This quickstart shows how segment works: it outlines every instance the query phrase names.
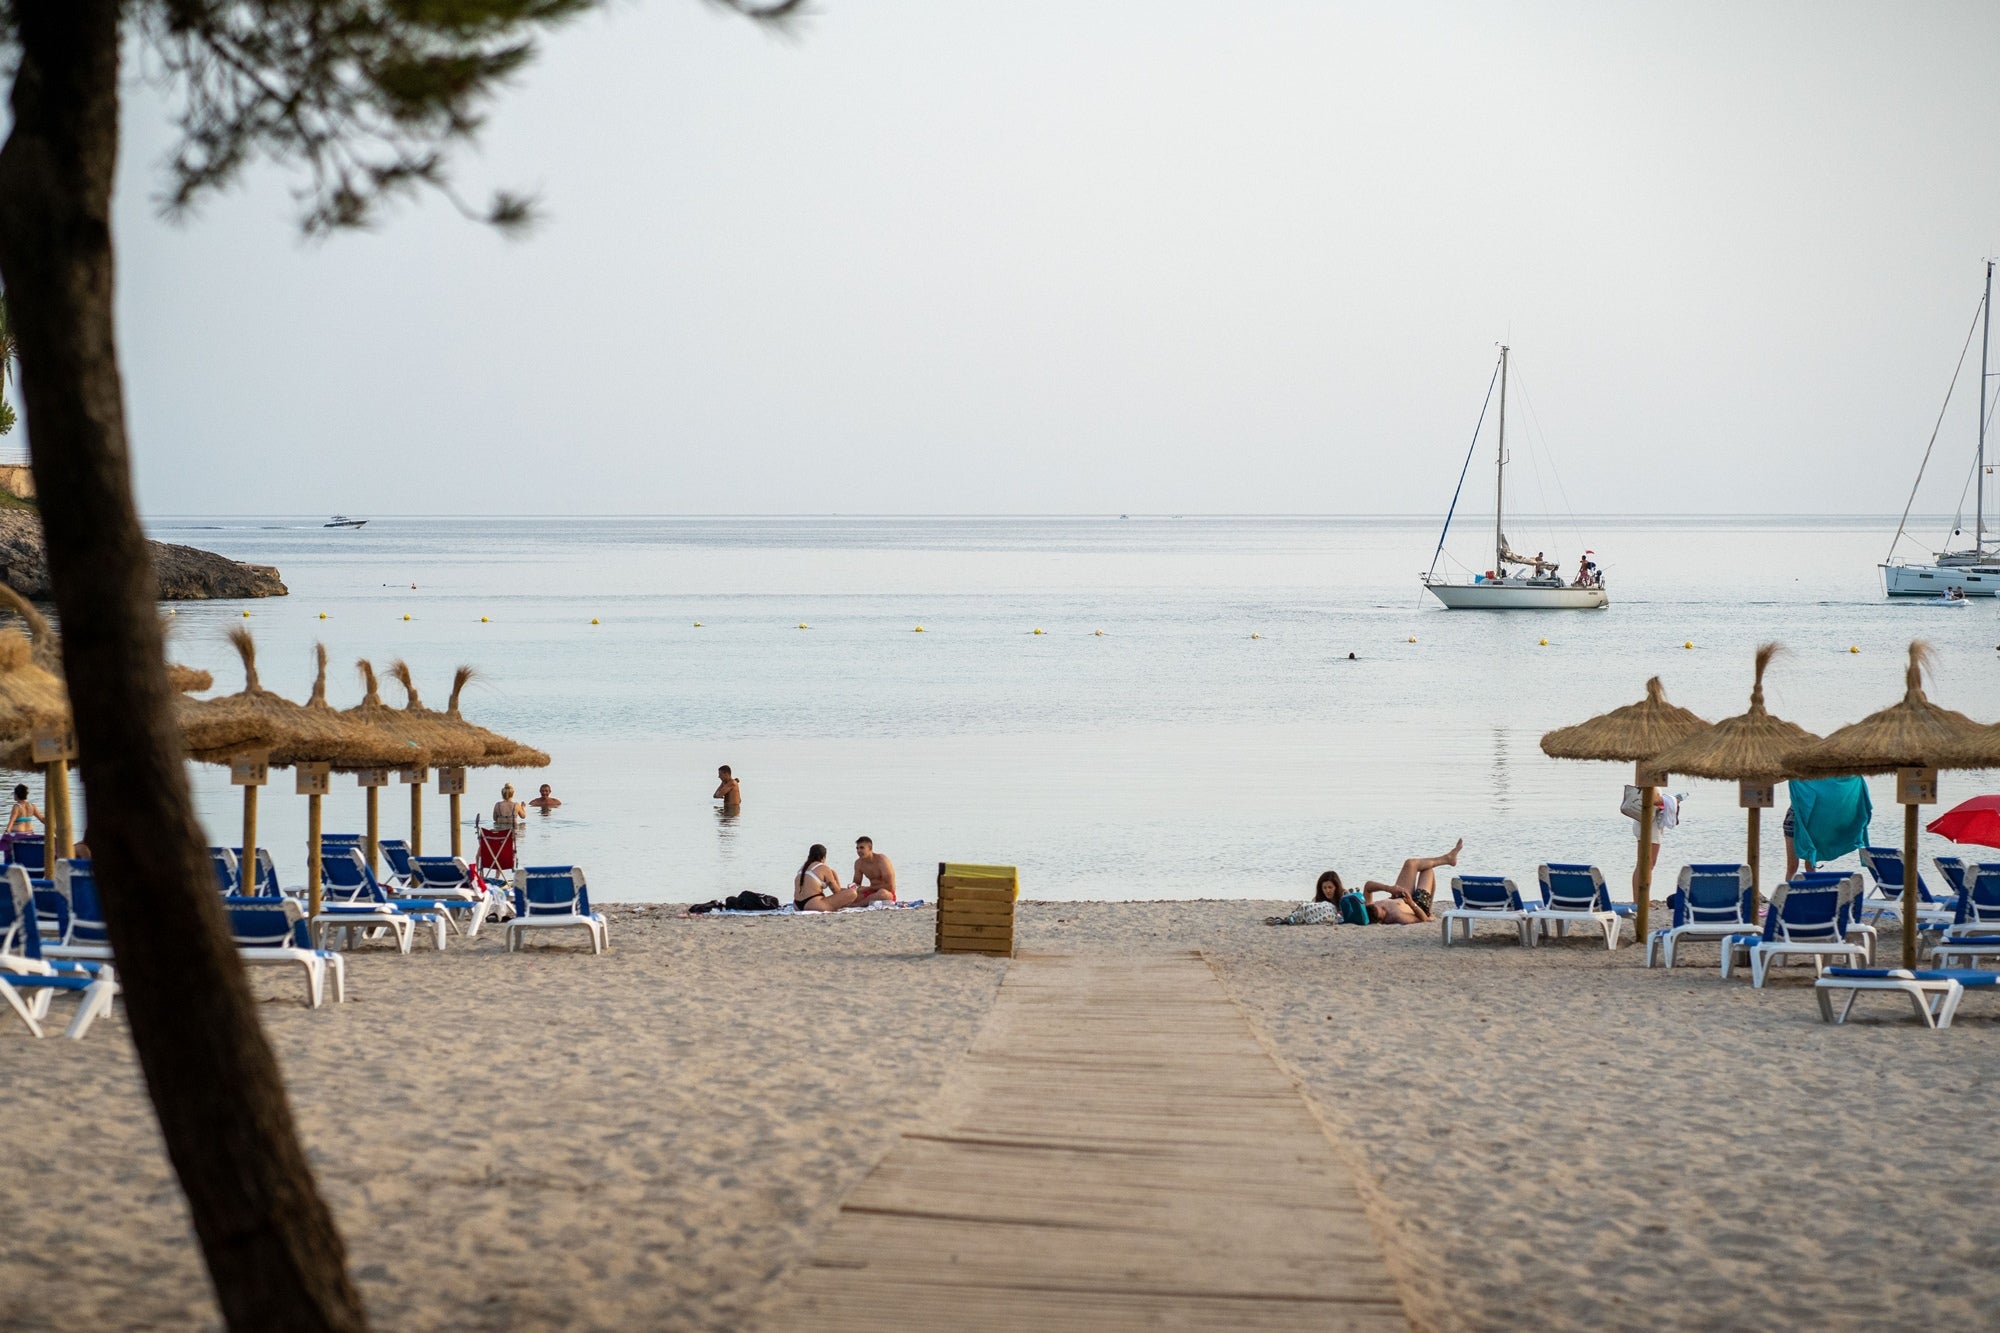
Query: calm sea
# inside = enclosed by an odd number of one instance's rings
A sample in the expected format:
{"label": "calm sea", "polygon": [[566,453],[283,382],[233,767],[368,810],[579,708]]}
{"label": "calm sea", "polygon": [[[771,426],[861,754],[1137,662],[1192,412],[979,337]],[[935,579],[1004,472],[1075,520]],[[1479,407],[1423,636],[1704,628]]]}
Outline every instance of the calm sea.
{"label": "calm sea", "polygon": [[[1639,697],[1646,676],[1661,674],[1672,699],[1712,718],[1744,708],[1754,645],[1775,637],[1790,649],[1769,680],[1772,710],[1820,731],[1897,699],[1906,642],[1927,636],[1943,656],[1933,697],[1988,721],[2000,710],[2000,616],[1991,602],[1956,611],[1885,602],[1875,569],[1894,523],[1878,519],[1586,520],[1582,525],[1608,572],[1614,604],[1604,613],[1445,613],[1416,586],[1435,540],[1434,519],[1106,518],[375,519],[360,531],[325,530],[318,519],[158,519],[153,535],[280,567],[293,593],[284,600],[180,605],[173,651],[232,690],[241,683],[224,631],[247,623],[257,635],[265,684],[304,698],[316,638],[334,654],[336,704],[358,700],[353,659],[409,660],[427,702],[442,708],[453,667],[479,667],[468,715],[553,753],[552,769],[509,776],[524,792],[547,780],[566,804],[530,821],[529,860],[581,863],[604,900],[702,900],[749,888],[785,895],[810,842],[846,856],[856,834],[870,833],[920,895],[940,859],[1018,864],[1027,895],[1046,898],[1306,897],[1319,869],[1384,878],[1401,858],[1465,840],[1464,867],[1530,879],[1541,860],[1595,860],[1623,884],[1631,865],[1631,825],[1618,814],[1623,766],[1553,763],[1538,752],[1541,732]],[[1693,800],[1661,863],[1740,857],[1743,824],[1732,785],[1684,782]],[[262,829],[288,883],[302,878],[304,805],[282,775],[263,804]],[[201,812],[215,841],[236,841],[240,801],[219,769],[196,774]],[[747,795],[740,817],[723,818],[709,798],[721,763],[733,764]],[[338,778],[327,827],[360,829],[362,796]],[[1894,840],[1899,828],[1887,783],[1877,786],[1877,840]],[[398,786],[385,793],[385,833],[404,833],[409,801]],[[465,814],[490,809],[503,775],[477,774]],[[444,800],[427,795],[427,851],[445,847]],[[1946,777],[1947,803],[1993,786],[1987,774]]]}

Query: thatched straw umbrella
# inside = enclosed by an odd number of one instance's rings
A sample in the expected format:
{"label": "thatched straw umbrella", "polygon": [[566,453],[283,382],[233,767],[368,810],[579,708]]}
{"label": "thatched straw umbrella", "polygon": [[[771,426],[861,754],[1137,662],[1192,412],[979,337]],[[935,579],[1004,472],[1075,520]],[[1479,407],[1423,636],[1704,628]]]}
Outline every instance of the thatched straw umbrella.
{"label": "thatched straw umbrella", "polygon": [[[69,787],[69,765],[74,743],[69,739],[70,717],[59,642],[45,617],[10,586],[0,582],[0,605],[20,616],[28,628],[27,653],[11,671],[24,708],[14,714],[17,722],[31,718],[19,732],[8,728],[9,767],[43,766],[45,774],[45,825],[50,862],[73,855],[74,834]],[[39,732],[44,743],[35,745],[35,734]],[[10,648],[9,658],[20,655]]]}
{"label": "thatched straw umbrella", "polygon": [[1693,734],[1655,756],[1652,762],[1659,772],[1739,782],[1739,803],[1747,813],[1747,858],[1752,873],[1753,906],[1761,895],[1760,811],[1773,803],[1773,784],[1792,776],[1788,755],[1820,739],[1797,725],[1770,715],[1764,705],[1763,681],[1768,664],[1781,649],[1775,642],[1760,646],[1755,654],[1753,684],[1748,711]]}
{"label": "thatched straw umbrella", "polygon": [[1710,725],[1692,712],[1667,702],[1658,676],[1647,681],[1645,698],[1586,721],[1546,733],[1540,741],[1543,752],[1553,758],[1637,763],[1635,784],[1643,789],[1638,835],[1638,852],[1634,894],[1636,911],[1635,928],[1642,944],[1649,930],[1653,812],[1659,786],[1665,777],[1651,765],[1652,757]]}
{"label": "thatched straw umbrella", "polygon": [[[473,667],[461,665],[456,671],[445,717],[455,728],[479,741],[483,748],[482,756],[470,766],[503,769],[529,769],[546,767],[552,762],[548,754],[469,722],[463,717],[460,706],[464,686],[479,676]],[[452,855],[461,855],[461,793],[454,792],[449,796],[452,833]]]}
{"label": "thatched straw umbrella", "polygon": [[[341,717],[367,725],[407,746],[407,754],[402,764],[394,766],[408,770],[425,768],[433,759],[424,739],[408,726],[409,720],[402,711],[388,706],[380,697],[378,678],[370,661],[361,658],[356,664],[365,688],[363,702],[340,712]],[[356,770],[358,780],[366,792],[366,857],[372,873],[379,861],[379,788],[387,782],[385,768],[362,768]]]}
{"label": "thatched straw umbrella", "polygon": [[[396,712],[408,734],[415,735],[430,752],[432,763],[445,767],[460,768],[479,760],[486,749],[482,740],[470,734],[462,724],[452,722],[447,715],[428,708],[422,701],[407,663],[399,659],[391,664],[391,674],[406,691],[406,704]],[[410,844],[412,854],[421,854],[423,770],[406,773],[410,780],[411,827]]]}
{"label": "thatched straw umbrella", "polygon": [[297,790],[308,797],[307,864],[311,915],[318,915],[322,885],[322,805],[331,771],[355,772],[396,766],[409,762],[411,754],[422,754],[411,742],[399,739],[380,728],[348,717],[332,709],[326,697],[328,656],[323,643],[315,643],[316,675],[310,698],[297,711],[311,725],[291,741],[275,747],[270,760],[273,765],[293,765],[298,773]]}
{"label": "thatched straw umbrella", "polygon": [[1920,805],[1937,802],[1937,769],[1986,767],[1981,751],[1983,728],[1967,716],[1931,703],[1923,693],[1922,676],[1935,660],[1927,642],[1911,642],[1904,699],[1791,754],[1790,762],[1801,776],[1863,776],[1897,772],[1897,802],[1905,807],[1903,852],[1902,967],[1915,968],[1917,955],[1917,846]]}

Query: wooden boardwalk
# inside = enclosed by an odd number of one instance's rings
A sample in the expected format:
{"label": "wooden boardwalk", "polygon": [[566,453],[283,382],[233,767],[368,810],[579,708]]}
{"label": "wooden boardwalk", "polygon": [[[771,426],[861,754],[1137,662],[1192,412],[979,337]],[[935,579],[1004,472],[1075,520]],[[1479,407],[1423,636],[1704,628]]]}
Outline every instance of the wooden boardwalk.
{"label": "wooden boardwalk", "polygon": [[1198,954],[1136,959],[1026,955],[1011,964],[987,1026],[945,1087],[934,1123],[905,1137],[847,1199],[812,1259],[798,1273],[774,1328],[851,1329],[1209,1328],[1402,1330],[1408,1325],[1355,1187],[1317,1120]]}

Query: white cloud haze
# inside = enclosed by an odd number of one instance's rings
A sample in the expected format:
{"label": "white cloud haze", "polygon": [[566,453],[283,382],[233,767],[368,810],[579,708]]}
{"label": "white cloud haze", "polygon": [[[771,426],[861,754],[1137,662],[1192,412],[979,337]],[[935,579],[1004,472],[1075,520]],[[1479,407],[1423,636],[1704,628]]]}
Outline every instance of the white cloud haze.
{"label": "white cloud haze", "polygon": [[[150,512],[1439,512],[1446,500],[1501,338],[1510,340],[1578,511],[1895,511],[1901,504],[1973,311],[1981,259],[2000,247],[2000,175],[1993,156],[2000,7],[1985,5],[1155,3],[1111,6],[825,0],[794,42],[689,0],[615,4],[551,37],[459,173],[474,198],[494,184],[537,188],[549,217],[525,243],[494,237],[434,199],[392,210],[380,232],[308,244],[297,239],[284,175],[264,166],[185,225],[155,216],[168,131],[135,66],[120,181],[121,333],[143,501]],[[1949,422],[1925,508],[1950,509],[1962,481],[1973,412]]]}

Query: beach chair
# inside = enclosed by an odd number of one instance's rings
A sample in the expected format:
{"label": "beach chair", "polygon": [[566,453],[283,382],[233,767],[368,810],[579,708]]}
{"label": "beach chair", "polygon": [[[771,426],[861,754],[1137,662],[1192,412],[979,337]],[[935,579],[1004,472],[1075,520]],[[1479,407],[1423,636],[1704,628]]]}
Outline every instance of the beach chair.
{"label": "beach chair", "polygon": [[1962,858],[1954,856],[1936,856],[1932,860],[1950,889],[1950,897],[1946,900],[1955,912],[1962,901],[1967,890],[1966,865]]}
{"label": "beach chair", "polygon": [[1510,925],[1515,931],[1520,943],[1526,946],[1532,943],[1528,912],[1513,881],[1501,876],[1461,875],[1452,877],[1450,884],[1454,905],[1438,913],[1444,945],[1449,946],[1453,942],[1454,924],[1461,925],[1463,939],[1470,942],[1474,923],[1488,921]]}
{"label": "beach chair", "polygon": [[384,887],[393,891],[398,888],[405,888],[415,883],[416,873],[411,865],[412,855],[408,842],[400,839],[383,839],[378,841],[378,847],[388,872],[382,877]]}
{"label": "beach chair", "polygon": [[1733,975],[1739,959],[1749,962],[1753,987],[1762,988],[1774,963],[1785,957],[1811,957],[1817,975],[1830,959],[1839,959],[1849,966],[1867,967],[1872,960],[1872,943],[1849,939],[1850,906],[1862,893],[1859,874],[1850,874],[1833,883],[1793,881],[1779,886],[1771,895],[1761,934],[1735,934],[1722,941],[1721,975],[1726,979]]}
{"label": "beach chair", "polygon": [[605,918],[591,908],[583,869],[573,866],[546,866],[521,869],[512,892],[515,917],[506,924],[507,950],[512,953],[528,930],[582,928],[589,933],[593,955],[608,949],[608,931]]}
{"label": "beach chair", "polygon": [[[1860,850],[1860,858],[1881,896],[1860,903],[1872,920],[1888,917],[1900,922],[1904,884],[1904,862],[1900,849],[1892,848],[1865,847]],[[1953,905],[1935,894],[1919,873],[1917,877],[1918,923],[1919,930],[1941,930],[1951,923]]]}
{"label": "beach chair", "polygon": [[1673,968],[1679,946],[1696,941],[1722,942],[1732,936],[1756,932],[1751,871],[1747,865],[1726,863],[1684,864],[1676,888],[1667,901],[1672,912],[1671,926],[1653,930],[1646,943],[1645,966],[1653,967],[1657,956],[1667,968]]}
{"label": "beach chair", "polygon": [[32,877],[46,877],[48,873],[46,836],[37,834],[9,835],[8,863],[22,866]]}
{"label": "beach chair", "polygon": [[1931,949],[1933,967],[1949,969],[1955,966],[1975,967],[2000,960],[2000,863],[1972,863],[1963,867],[1966,883],[1954,919]]}
{"label": "beach chair", "polygon": [[49,958],[88,961],[111,961],[113,956],[90,861],[86,859],[58,860],[49,891],[62,897],[69,905],[70,923],[66,940],[61,945],[44,945],[44,955]]}
{"label": "beach chair", "polygon": [[219,890],[225,897],[240,893],[240,873],[236,853],[228,848],[210,846],[208,850],[211,862],[216,874]]}
{"label": "beach chair", "polygon": [[320,948],[330,948],[337,931],[343,943],[350,948],[357,938],[378,937],[385,931],[392,935],[400,953],[410,954],[417,924],[426,924],[433,929],[435,949],[444,949],[445,924],[441,913],[408,910],[392,901],[369,871],[360,851],[349,846],[338,853],[322,856],[322,910],[310,926]]}
{"label": "beach chair", "polygon": [[[2000,990],[2000,973],[1975,970],[1917,970],[1835,967],[1828,968],[1815,982],[1815,992],[1822,1020],[1837,1025],[1845,1022],[1862,992],[1896,992],[1907,997],[1926,1026],[1935,1029],[1949,1028],[1966,989]],[[1845,995],[1845,1000],[1836,1015],[1833,1002],[1835,995]]]}
{"label": "beach chair", "polygon": [[16,863],[0,875],[0,997],[37,1039],[44,1035],[43,1024],[57,994],[75,994],[80,1004],[65,1031],[65,1037],[80,1041],[98,1018],[107,1013],[118,992],[114,969],[107,965],[73,961],[52,961],[44,955],[34,893],[25,868]]}
{"label": "beach chair", "polygon": [[1537,944],[1553,930],[1558,937],[1565,936],[1567,925],[1573,922],[1592,926],[1603,934],[1607,950],[1616,950],[1622,930],[1622,918],[1611,909],[1607,888],[1601,871],[1591,864],[1547,863],[1538,867],[1538,879],[1542,897],[1541,905],[1527,905],[1530,944]]}
{"label": "beach chair", "polygon": [[332,975],[334,1003],[344,1003],[344,958],[337,952],[315,946],[304,909],[294,900],[261,896],[235,896],[224,899],[232,937],[244,963],[299,965],[305,972],[309,1008],[321,1008],[327,976]]}
{"label": "beach chair", "polygon": [[[447,856],[414,856],[408,862],[413,881],[405,892],[412,900],[425,902],[436,910],[447,913],[455,928],[458,924],[452,913],[463,912],[467,918],[462,930],[468,939],[475,937],[491,910],[493,894],[462,858]],[[402,902],[406,897],[392,894],[392,900]]]}
{"label": "beach chair", "polygon": [[253,884],[241,886],[241,868],[246,860],[241,848],[231,849],[239,868],[239,891],[247,896],[276,898],[285,896],[279,882],[274,860],[268,848],[258,847],[255,854],[255,872]]}
{"label": "beach chair", "polygon": [[510,881],[517,867],[517,836],[514,830],[475,828],[477,848],[475,865],[480,875],[490,882],[504,885]]}

